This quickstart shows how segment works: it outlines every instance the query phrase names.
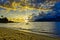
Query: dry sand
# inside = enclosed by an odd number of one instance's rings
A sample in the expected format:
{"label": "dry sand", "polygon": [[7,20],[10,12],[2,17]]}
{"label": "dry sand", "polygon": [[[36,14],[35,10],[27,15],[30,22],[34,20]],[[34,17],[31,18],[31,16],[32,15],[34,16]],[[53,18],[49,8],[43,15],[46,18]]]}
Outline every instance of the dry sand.
{"label": "dry sand", "polygon": [[0,27],[0,40],[59,40],[59,38],[55,38],[42,35],[35,34],[26,32],[15,30],[7,28]]}

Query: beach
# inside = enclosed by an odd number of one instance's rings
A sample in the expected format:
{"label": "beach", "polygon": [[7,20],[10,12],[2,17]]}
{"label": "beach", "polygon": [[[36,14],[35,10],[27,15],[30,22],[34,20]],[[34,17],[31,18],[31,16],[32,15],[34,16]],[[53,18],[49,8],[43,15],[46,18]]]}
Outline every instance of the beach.
{"label": "beach", "polygon": [[36,34],[23,31],[16,30],[9,28],[0,27],[0,40],[59,40],[60,38],[48,37],[50,36]]}

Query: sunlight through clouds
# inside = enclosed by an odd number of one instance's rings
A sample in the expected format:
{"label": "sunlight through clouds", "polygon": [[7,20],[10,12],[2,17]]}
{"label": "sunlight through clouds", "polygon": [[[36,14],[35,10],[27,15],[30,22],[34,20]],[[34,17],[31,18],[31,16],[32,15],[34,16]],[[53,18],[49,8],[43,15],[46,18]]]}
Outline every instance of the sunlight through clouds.
{"label": "sunlight through clouds", "polygon": [[[33,0],[6,0],[5,2],[4,0],[1,0],[2,3],[0,5],[0,8],[3,8],[3,10],[0,11],[1,14],[4,16],[6,16],[7,18],[12,17],[13,19],[14,17],[18,18],[18,20],[21,15],[24,15],[22,16],[22,19],[23,17],[26,16],[26,15],[29,16],[29,15],[32,15],[34,12],[36,15],[38,15],[38,13],[40,13],[42,10],[43,12],[47,12],[53,9],[48,8],[45,7],[50,5],[47,5],[48,3],[45,0],[42,4],[42,1],[41,2],[39,1],[39,3],[37,3],[38,2],[37,0],[36,1],[35,0],[33,1]],[[45,5],[45,6],[42,6],[42,5]],[[52,3],[54,4],[55,2]],[[9,15],[8,17],[7,15]],[[18,14],[19,16],[17,16]],[[5,14],[5,15],[2,14]],[[2,4],[3,3],[3,5]],[[6,9],[4,10],[4,9]]]}

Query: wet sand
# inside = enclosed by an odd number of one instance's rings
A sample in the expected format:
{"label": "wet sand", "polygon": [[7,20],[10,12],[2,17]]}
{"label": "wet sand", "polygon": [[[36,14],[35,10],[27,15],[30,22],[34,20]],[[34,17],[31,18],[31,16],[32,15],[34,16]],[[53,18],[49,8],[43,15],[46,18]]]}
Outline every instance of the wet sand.
{"label": "wet sand", "polygon": [[0,27],[0,40],[59,40],[60,38],[55,38],[43,35],[33,34],[35,33],[30,33],[22,31],[10,29],[11,28],[6,28]]}

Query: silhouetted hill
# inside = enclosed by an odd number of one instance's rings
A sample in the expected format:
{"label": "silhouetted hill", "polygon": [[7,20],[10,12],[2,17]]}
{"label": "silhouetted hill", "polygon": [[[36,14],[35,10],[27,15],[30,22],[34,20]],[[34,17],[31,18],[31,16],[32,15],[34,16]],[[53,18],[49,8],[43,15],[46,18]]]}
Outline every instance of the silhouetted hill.
{"label": "silhouetted hill", "polygon": [[4,18],[0,18],[0,23],[13,23],[13,21],[9,21],[6,17]]}

